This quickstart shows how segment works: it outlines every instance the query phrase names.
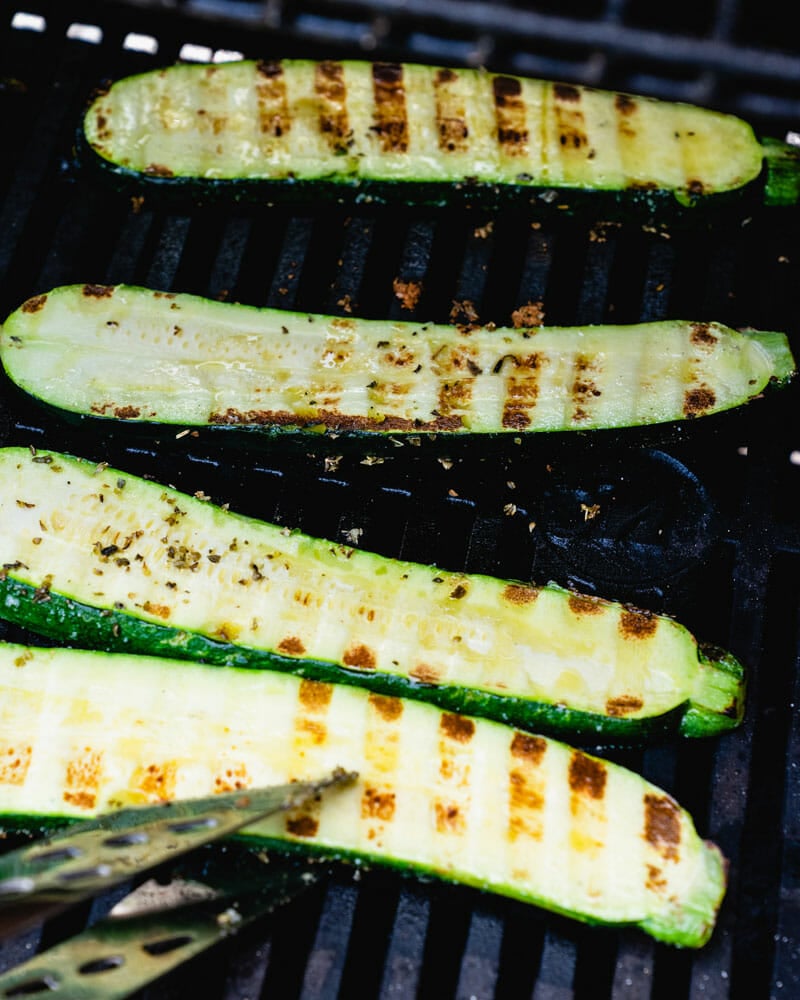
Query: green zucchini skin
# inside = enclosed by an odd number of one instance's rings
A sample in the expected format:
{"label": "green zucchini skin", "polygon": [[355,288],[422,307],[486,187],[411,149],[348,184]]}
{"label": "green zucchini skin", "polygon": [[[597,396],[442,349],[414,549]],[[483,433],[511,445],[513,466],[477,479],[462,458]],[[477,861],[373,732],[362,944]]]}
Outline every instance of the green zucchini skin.
{"label": "green zucchini skin", "polygon": [[0,644],[0,703],[2,707],[0,787],[0,824],[34,828],[57,819],[79,819],[124,806],[303,779],[342,766],[359,774],[355,783],[301,810],[248,828],[249,842],[364,863],[378,863],[506,895],[588,923],[635,926],[663,942],[697,949],[709,940],[726,888],[726,862],[716,845],[700,839],[690,816],[669,795],[629,770],[559,742],[521,732],[503,724],[444,711],[430,705],[266,671],[216,668],[161,658]]}
{"label": "green zucchini skin", "polygon": [[540,587],[473,574],[451,574],[429,566],[386,558],[243,517],[160,485],[58,453],[36,454],[13,448],[0,451],[0,613],[9,620],[64,642],[228,665],[271,668],[436,703],[450,710],[485,716],[594,743],[639,743],[672,733],[701,738],[738,726],[744,710],[744,669],[732,655],[717,651],[705,655],[690,632],[671,619],[550,586]]}
{"label": "green zucchini skin", "polygon": [[311,441],[324,435],[370,438],[434,435],[441,439],[620,429],[686,421],[736,408],[791,378],[796,367],[785,334],[761,331],[740,332],[719,324],[667,321],[621,326],[491,328],[333,317],[259,308],[128,286],[70,285],[28,299],[6,319],[0,339],[0,357],[9,377],[26,393],[65,413],[141,425],[249,429],[271,438],[305,433]]}
{"label": "green zucchini skin", "polygon": [[748,124],[729,115],[681,104],[480,70],[379,62],[284,60],[269,62],[244,61],[217,65],[176,65],[116,81],[93,97],[80,128],[79,150],[123,185],[132,181],[146,189],[188,194],[201,199],[221,197],[258,202],[320,200],[365,204],[496,205],[510,198],[569,212],[604,195],[603,208],[657,214],[671,207],[691,207],[730,199],[756,188],[763,195],[764,151]]}

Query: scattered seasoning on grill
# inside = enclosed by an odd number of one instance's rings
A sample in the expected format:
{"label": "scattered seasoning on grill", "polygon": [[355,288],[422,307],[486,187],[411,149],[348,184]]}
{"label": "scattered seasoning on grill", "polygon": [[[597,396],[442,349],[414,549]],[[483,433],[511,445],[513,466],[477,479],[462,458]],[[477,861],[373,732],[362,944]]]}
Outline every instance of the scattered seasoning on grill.
{"label": "scattered seasoning on grill", "polygon": [[543,326],[545,315],[542,301],[534,302],[529,302],[522,306],[512,312],[511,317],[513,327],[517,329]]}
{"label": "scattered seasoning on grill", "polygon": [[402,308],[408,310],[412,310],[417,306],[423,287],[421,282],[415,281],[406,281],[396,276],[393,281],[393,289],[395,297],[399,300]]}
{"label": "scattered seasoning on grill", "polygon": [[473,329],[479,325],[479,316],[473,302],[467,298],[461,301],[453,300],[450,312],[450,322],[465,330]]}

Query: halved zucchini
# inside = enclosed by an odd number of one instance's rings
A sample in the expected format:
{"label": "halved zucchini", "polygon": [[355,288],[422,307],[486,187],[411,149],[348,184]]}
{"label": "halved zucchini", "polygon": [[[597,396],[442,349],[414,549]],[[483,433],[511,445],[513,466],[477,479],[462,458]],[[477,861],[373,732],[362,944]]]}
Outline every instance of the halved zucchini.
{"label": "halved zucchini", "polygon": [[744,680],[741,664],[718,649],[706,656],[686,628],[666,617],[551,586],[544,587],[395,560],[244,517],[155,483],[64,455],[11,448],[0,452],[0,615],[36,631],[77,645],[198,659],[219,664],[274,667],[317,679],[363,685],[379,692],[433,701],[446,708],[598,741],[645,739],[671,731],[700,737],[730,729],[742,720]]}
{"label": "halved zucchini", "polygon": [[788,381],[795,367],[785,334],[753,331],[739,332],[719,324],[666,321],[634,325],[556,328],[494,329],[306,315],[125,286],[74,285],[58,288],[28,300],[5,321],[0,342],[0,358],[10,378],[35,397],[66,412],[130,422],[251,428],[271,435],[303,430],[378,436],[412,434],[477,435],[620,428],[693,418],[735,407],[761,394],[768,384]]}
{"label": "halved zucchini", "polygon": [[670,796],[629,770],[556,742],[496,723],[442,711],[432,706],[269,671],[214,668],[146,657],[0,644],[0,824],[34,827],[65,817],[83,817],[117,807],[303,779],[341,767],[360,773],[355,784],[311,807],[248,828],[246,833],[259,842],[367,862],[375,861],[508,895],[590,923],[636,925],[662,942],[697,948],[710,937],[725,889],[726,863],[716,846],[700,839],[690,817]]}
{"label": "halved zucchini", "polygon": [[[616,194],[623,205],[690,204],[750,188],[762,172],[765,157],[780,156],[776,145],[762,147],[748,123],[732,116],[684,104],[484,71],[382,62],[285,60],[266,62],[242,61],[217,65],[181,64],[118,80],[91,100],[79,138],[100,164],[119,178],[205,197],[223,194],[262,200],[303,197],[445,204],[459,198],[496,200],[509,191],[545,205],[557,200],[559,211],[574,204],[581,192]],[[796,192],[785,171],[766,182],[769,202],[796,201]]]}

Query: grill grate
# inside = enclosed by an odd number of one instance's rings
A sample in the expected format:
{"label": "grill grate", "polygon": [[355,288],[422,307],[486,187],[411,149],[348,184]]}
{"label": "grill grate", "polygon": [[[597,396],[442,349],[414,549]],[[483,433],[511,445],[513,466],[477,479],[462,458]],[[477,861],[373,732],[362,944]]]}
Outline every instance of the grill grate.
{"label": "grill grate", "polygon": [[[742,731],[709,743],[607,752],[675,794],[732,861],[731,886],[715,937],[699,955],[659,946],[634,932],[589,928],[462,888],[417,883],[388,872],[333,869],[328,883],[268,921],[146,991],[143,997],[333,997],[638,998],[794,996],[800,988],[796,887],[800,813],[795,766],[800,737],[794,717],[800,641],[800,447],[797,386],[740,414],[644,433],[549,439],[478,456],[463,448],[446,457],[407,445],[373,458],[354,453],[229,449],[207,434],[138,442],[125,435],[88,436],[39,411],[2,382],[0,443],[56,447],[203,492],[243,512],[391,555],[467,570],[581,586],[676,615],[700,636],[729,648],[752,668],[748,714]],[[113,4],[36,2],[19,9],[45,25],[12,15],[0,27],[0,97],[7,138],[0,149],[0,307],[5,315],[29,295],[72,281],[128,282],[298,310],[445,321],[468,300],[484,321],[508,324],[515,308],[540,302],[548,323],[623,322],[677,316],[789,331],[797,351],[797,213],[672,234],[567,220],[541,222],[532,212],[407,212],[203,207],[192,213],[130,203],[87,181],[72,163],[72,134],[87,94],[100,80],[172,62],[187,44],[255,55],[363,55],[490,62],[502,68],[699,100],[745,114],[772,134],[782,135],[798,121],[800,56],[755,30],[750,3],[670,5],[684,16],[673,21],[642,2],[546,4],[425,3],[251,3]],[[112,905],[107,898],[0,946],[2,968],[70,934]],[[395,294],[395,280],[422,282],[423,294],[410,312]],[[75,23],[102,28],[99,41],[75,38]],[[579,505],[601,506],[600,516],[586,521]]]}

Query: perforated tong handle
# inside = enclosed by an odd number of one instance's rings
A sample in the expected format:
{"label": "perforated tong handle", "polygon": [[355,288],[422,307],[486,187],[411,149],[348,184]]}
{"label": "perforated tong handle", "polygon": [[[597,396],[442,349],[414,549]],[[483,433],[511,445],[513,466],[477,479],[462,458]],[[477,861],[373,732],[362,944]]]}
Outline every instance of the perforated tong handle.
{"label": "perforated tong handle", "polygon": [[211,797],[115,811],[0,857],[0,931],[17,930],[55,910],[62,909],[179,856],[277,812],[298,808],[330,786],[347,784],[355,775],[339,769],[319,780],[217,795]]}
{"label": "perforated tong handle", "polygon": [[[239,851],[228,848],[215,870],[209,873],[204,860],[201,876],[203,887],[218,890],[205,899],[165,910],[124,917],[111,916],[0,976],[0,998],[5,999],[43,995],[59,995],[70,1000],[124,1000],[191,958],[291,900],[316,882],[316,876],[305,866],[264,863],[242,847]],[[163,889],[169,895],[170,884]],[[192,868],[190,857],[186,866]]]}

